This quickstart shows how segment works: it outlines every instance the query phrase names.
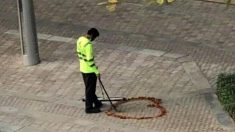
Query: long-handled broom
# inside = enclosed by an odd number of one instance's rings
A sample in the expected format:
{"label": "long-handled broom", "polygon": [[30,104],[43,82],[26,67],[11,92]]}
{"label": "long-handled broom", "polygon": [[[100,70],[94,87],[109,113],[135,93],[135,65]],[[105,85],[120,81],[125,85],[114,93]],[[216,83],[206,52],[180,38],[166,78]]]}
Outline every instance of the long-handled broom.
{"label": "long-handled broom", "polygon": [[117,111],[116,107],[114,106],[106,90],[107,89],[105,89],[100,77],[98,77],[99,82],[101,87],[105,93],[110,103],[112,108],[116,111]]}

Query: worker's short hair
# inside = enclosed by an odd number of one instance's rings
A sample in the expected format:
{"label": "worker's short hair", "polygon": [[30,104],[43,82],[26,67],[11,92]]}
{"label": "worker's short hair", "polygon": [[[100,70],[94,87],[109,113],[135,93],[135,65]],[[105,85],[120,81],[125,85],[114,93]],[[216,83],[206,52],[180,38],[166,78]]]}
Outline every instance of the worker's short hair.
{"label": "worker's short hair", "polygon": [[87,34],[90,35],[95,36],[93,37],[98,37],[99,36],[99,32],[96,28],[92,28],[88,30]]}

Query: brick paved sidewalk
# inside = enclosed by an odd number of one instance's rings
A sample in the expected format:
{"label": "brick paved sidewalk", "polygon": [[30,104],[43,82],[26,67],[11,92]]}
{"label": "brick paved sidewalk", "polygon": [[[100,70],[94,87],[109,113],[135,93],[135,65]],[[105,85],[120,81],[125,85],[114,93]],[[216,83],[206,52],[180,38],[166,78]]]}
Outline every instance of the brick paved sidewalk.
{"label": "brick paved sidewalk", "polygon": [[[225,10],[225,5],[194,0],[178,0],[171,5],[161,7],[153,5],[148,5],[140,0],[121,0],[115,12],[111,13],[106,10],[105,5],[99,6],[98,4],[105,1],[103,0],[95,0],[91,1],[87,0],[74,0],[69,2],[65,0],[51,0],[50,2],[41,0],[35,0],[35,9],[37,20],[37,25],[39,33],[45,33],[60,36],[75,37],[79,34],[83,33],[88,27],[93,26],[97,27],[101,30],[102,35],[98,41],[103,43],[118,44],[125,44],[129,46],[143,48],[168,51],[192,56],[213,87],[215,87],[215,80],[217,75],[222,72],[230,72],[235,70],[235,60],[234,53],[235,49],[234,45],[235,27],[234,18],[235,10],[234,6],[230,6],[229,10]],[[2,32],[10,30],[14,30],[18,29],[17,22],[16,2],[12,1],[4,0],[0,10],[1,23]]]}
{"label": "brick paved sidewalk", "polygon": [[[62,0],[35,0],[35,8],[39,35],[40,52],[42,63],[36,66],[30,67],[22,66],[20,51],[19,40],[14,34],[14,30],[17,30],[16,1],[1,0],[0,8],[0,56],[1,65],[0,74],[0,131],[7,132],[15,131],[24,132],[54,132],[63,131],[67,132],[88,131],[129,132],[133,131],[185,132],[233,132],[234,125],[221,108],[214,93],[216,75],[222,72],[230,72],[235,69],[234,44],[235,29],[234,17],[235,9],[232,5],[229,10],[225,10],[224,5],[191,0],[178,0],[170,6],[160,7],[146,4],[139,0],[126,0],[119,4],[116,12],[111,13],[106,10],[105,6],[97,6],[102,0],[74,0],[70,1]],[[96,48],[97,62],[102,72],[102,77],[106,88],[111,95],[128,97],[149,96],[163,99],[163,105],[167,110],[167,115],[157,119],[141,121],[131,120],[122,120],[106,116],[104,113],[93,115],[84,115],[84,105],[80,100],[84,95],[83,83],[81,77],[77,71],[77,59],[74,53],[74,38],[92,26],[98,27],[102,34],[97,43]],[[133,115],[150,115],[158,111],[144,107],[144,102],[135,102],[138,104],[127,104],[123,106],[124,111]],[[98,87],[98,94],[101,94]]]}
{"label": "brick paved sidewalk", "polygon": [[[84,90],[82,80],[77,70],[77,57],[73,54],[75,44],[62,42],[69,39],[57,37],[60,42],[50,41],[53,36],[44,40],[39,40],[42,63],[36,66],[30,67],[25,67],[21,65],[21,59],[18,39],[11,35],[4,35],[2,41],[1,53],[0,62],[1,60],[0,93],[0,131],[11,131],[28,132],[35,131],[43,132],[64,131],[68,132],[79,131],[115,131],[119,132],[123,131],[132,132],[130,131],[188,132],[198,131],[219,132],[232,132],[233,130],[222,125],[213,109],[210,105],[211,101],[216,101],[213,97],[213,90],[211,91],[208,81],[204,78],[196,64],[187,56],[172,53],[168,52],[122,46],[113,46],[103,43],[97,43],[96,48],[97,64],[99,65],[104,83],[110,95],[128,97],[149,96],[163,99],[163,105],[167,110],[167,115],[157,119],[137,121],[138,120],[123,120],[108,116],[103,113],[91,115],[84,114],[84,105],[80,100],[84,95]],[[136,102],[136,104],[126,104],[123,108],[126,114],[130,114],[136,116],[142,115],[144,116],[151,115],[159,111],[144,107],[143,102]],[[101,95],[99,89],[97,89],[99,95]]]}

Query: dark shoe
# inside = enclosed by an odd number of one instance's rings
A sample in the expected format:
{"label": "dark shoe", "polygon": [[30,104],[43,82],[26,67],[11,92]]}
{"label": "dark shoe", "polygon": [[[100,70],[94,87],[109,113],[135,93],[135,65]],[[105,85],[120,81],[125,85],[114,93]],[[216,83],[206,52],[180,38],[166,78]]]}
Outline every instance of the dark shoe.
{"label": "dark shoe", "polygon": [[103,105],[101,101],[100,101],[96,103],[95,104],[95,108],[99,108],[98,109],[102,107]]}
{"label": "dark shoe", "polygon": [[86,109],[85,111],[87,114],[92,113],[100,113],[101,112],[99,108],[94,108],[90,109]]}

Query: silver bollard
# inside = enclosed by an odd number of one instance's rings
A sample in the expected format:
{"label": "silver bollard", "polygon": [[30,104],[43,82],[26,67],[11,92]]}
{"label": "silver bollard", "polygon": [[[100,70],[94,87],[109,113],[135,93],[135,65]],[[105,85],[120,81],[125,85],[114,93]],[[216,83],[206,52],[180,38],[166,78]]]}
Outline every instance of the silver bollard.
{"label": "silver bollard", "polygon": [[23,61],[24,65],[29,66],[35,65],[39,63],[40,63],[39,51],[38,49],[37,36],[35,20],[34,8],[33,4],[33,0],[17,0],[18,6],[18,11],[19,25],[21,40],[21,48],[23,56]]}

